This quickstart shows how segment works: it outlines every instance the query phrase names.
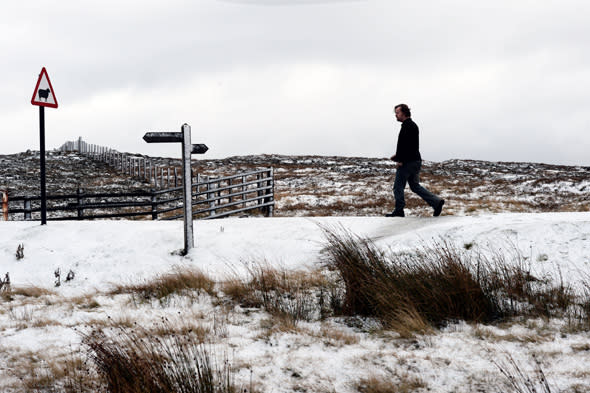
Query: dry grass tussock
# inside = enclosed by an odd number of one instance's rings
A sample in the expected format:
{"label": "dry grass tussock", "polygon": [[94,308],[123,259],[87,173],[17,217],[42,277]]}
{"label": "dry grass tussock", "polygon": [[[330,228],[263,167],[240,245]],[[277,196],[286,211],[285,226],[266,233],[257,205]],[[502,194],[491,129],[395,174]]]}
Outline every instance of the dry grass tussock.
{"label": "dry grass tussock", "polygon": [[16,382],[7,386],[11,388],[16,392],[78,393],[83,392],[105,392],[98,380],[98,376],[88,368],[84,354],[79,351],[72,351],[64,356],[54,357],[44,356],[38,353],[20,353],[9,360],[11,365],[10,373]]}
{"label": "dry grass tussock", "polygon": [[14,386],[15,391],[79,393],[83,392],[128,393],[205,393],[230,393],[237,392],[232,379],[232,368],[225,353],[221,353],[212,345],[206,344],[202,332],[195,330],[180,330],[167,322],[162,322],[156,330],[147,330],[135,324],[130,328],[124,325],[112,324],[105,328],[98,328],[82,334],[82,348],[76,352],[72,351],[69,355],[58,358],[45,359],[37,354],[21,354],[14,360],[13,375],[19,383]]}
{"label": "dry grass tussock", "polygon": [[356,386],[357,391],[360,393],[409,393],[418,391],[427,388],[427,384],[418,377],[407,375],[397,376],[389,378],[374,376],[362,379]]}
{"label": "dry grass tussock", "polygon": [[31,298],[39,298],[45,296],[52,296],[57,294],[54,291],[44,288],[36,286],[14,287],[16,286],[9,285],[1,291],[1,299],[5,301],[13,301],[16,297]]}
{"label": "dry grass tussock", "polygon": [[322,271],[293,271],[272,267],[268,262],[247,264],[248,276],[245,280],[236,276],[225,281],[222,286],[223,293],[242,306],[248,308],[263,308],[273,316],[283,321],[283,326],[293,326],[299,321],[309,321],[317,319],[322,319],[331,314],[337,299],[337,285],[329,280]]}
{"label": "dry grass tussock", "polygon": [[143,392],[158,393],[187,392],[217,392],[221,393],[238,392],[233,383],[231,366],[226,356],[217,356],[216,349],[211,345],[203,344],[196,333],[170,334],[163,337],[155,336],[139,327],[132,328],[117,327],[110,329],[95,330],[83,336],[83,345],[89,349],[89,357],[104,386],[108,392],[117,393]]}
{"label": "dry grass tussock", "polygon": [[396,330],[403,336],[410,336],[414,333],[426,333],[433,327],[438,327],[457,320],[488,323],[518,316],[547,317],[574,316],[579,323],[588,323],[587,300],[577,298],[571,288],[560,281],[557,285],[549,280],[541,280],[532,276],[517,252],[509,262],[504,254],[497,253],[489,257],[459,249],[448,242],[442,241],[407,254],[388,254],[377,248],[372,241],[355,236],[345,231],[341,233],[329,228],[323,228],[327,241],[325,252],[325,265],[339,275],[345,287],[343,310],[344,314],[377,317],[385,327]]}
{"label": "dry grass tussock", "polygon": [[140,284],[120,285],[111,290],[109,294],[131,294],[136,302],[143,302],[155,299],[165,304],[171,295],[188,295],[192,296],[196,293],[206,293],[214,296],[215,282],[200,270],[189,268],[183,269],[177,268],[171,273],[162,275],[152,280]]}
{"label": "dry grass tussock", "polygon": [[315,337],[321,340],[323,344],[327,346],[340,347],[348,345],[358,344],[360,341],[359,337],[356,335],[345,331],[337,327],[327,323],[322,323],[319,331],[304,330],[304,332],[313,337]]}

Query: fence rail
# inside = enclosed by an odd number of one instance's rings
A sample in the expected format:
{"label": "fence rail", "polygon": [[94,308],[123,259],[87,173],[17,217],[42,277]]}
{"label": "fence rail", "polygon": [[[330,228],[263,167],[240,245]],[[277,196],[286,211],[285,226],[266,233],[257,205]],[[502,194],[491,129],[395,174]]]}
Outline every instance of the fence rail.
{"label": "fence rail", "polygon": [[[146,217],[153,220],[170,220],[182,218],[182,187],[173,187],[168,189],[119,193],[86,193],[79,188],[75,194],[47,195],[47,204],[48,220],[83,220],[113,218],[137,218]],[[272,216],[274,208],[274,180],[272,168],[268,168],[219,178],[198,176],[198,181],[192,187],[193,218],[202,219],[220,218],[235,214],[256,211],[267,216]],[[3,209],[11,220],[33,220],[40,216],[40,196],[17,196],[9,198]]]}

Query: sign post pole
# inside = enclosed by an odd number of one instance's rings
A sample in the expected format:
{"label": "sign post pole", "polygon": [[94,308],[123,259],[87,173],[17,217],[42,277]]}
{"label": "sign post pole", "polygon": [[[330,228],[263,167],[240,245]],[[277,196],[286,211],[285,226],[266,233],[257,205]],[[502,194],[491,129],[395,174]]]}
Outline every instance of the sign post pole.
{"label": "sign post pole", "polygon": [[41,217],[41,225],[46,225],[47,221],[46,180],[45,143],[45,116],[44,107],[57,108],[58,106],[57,100],[46,70],[43,66],[33,93],[31,104],[39,107],[40,141],[40,177]]}
{"label": "sign post pole", "polygon": [[191,127],[186,123],[181,126],[181,132],[149,132],[144,135],[143,139],[148,143],[182,143],[182,159],[183,197],[184,237],[184,247],[183,254],[186,255],[194,246],[193,220],[192,213],[192,181],[191,158],[191,154],[204,154],[209,148],[204,144],[191,144]]}
{"label": "sign post pole", "polygon": [[39,106],[40,132],[40,176],[41,210],[41,225],[46,225],[47,221],[47,213],[46,190],[46,178],[45,145],[45,123],[44,106]]}
{"label": "sign post pole", "polygon": [[185,255],[190,249],[194,248],[193,223],[192,214],[192,180],[191,157],[192,144],[191,143],[191,127],[186,123],[182,125],[182,149],[183,171],[183,186],[184,208],[184,249]]}

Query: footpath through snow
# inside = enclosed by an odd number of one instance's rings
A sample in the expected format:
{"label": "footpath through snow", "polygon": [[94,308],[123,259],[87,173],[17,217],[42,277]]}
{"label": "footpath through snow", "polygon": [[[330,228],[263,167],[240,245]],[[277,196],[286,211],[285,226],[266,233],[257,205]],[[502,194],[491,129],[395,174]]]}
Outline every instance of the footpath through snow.
{"label": "footpath through snow", "polygon": [[[342,230],[373,239],[379,246],[394,252],[414,249],[437,240],[447,240],[461,248],[473,246],[480,251],[504,249],[511,253],[517,248],[530,263],[533,274],[562,274],[565,281],[574,285],[579,278],[590,274],[590,212],[576,213],[501,214],[474,216],[444,216],[436,218],[317,217],[311,218],[238,218],[195,222],[195,249],[186,257],[175,255],[174,251],[181,249],[183,242],[182,222],[125,221],[51,222],[46,226],[40,226],[38,222],[0,222],[0,274],[9,273],[13,286],[27,286],[54,287],[54,271],[59,268],[64,278],[71,269],[75,274],[75,279],[62,285],[58,291],[65,295],[75,295],[107,289],[114,283],[133,283],[169,271],[175,267],[187,265],[198,267],[214,278],[222,279],[229,274],[245,272],[245,263],[265,261],[272,265],[295,269],[314,267],[320,260],[320,252],[324,243],[321,226]],[[15,254],[19,244],[24,244],[24,258],[17,261]]]}

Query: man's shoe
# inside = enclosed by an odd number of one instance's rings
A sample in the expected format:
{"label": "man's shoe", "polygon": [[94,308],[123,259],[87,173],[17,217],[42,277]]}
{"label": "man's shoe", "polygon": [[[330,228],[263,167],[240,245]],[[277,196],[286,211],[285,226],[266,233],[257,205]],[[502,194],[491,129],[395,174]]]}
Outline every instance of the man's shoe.
{"label": "man's shoe", "polygon": [[443,206],[446,200],[442,199],[441,200],[437,206],[435,207],[433,215],[434,217],[438,217],[441,214]]}
{"label": "man's shoe", "polygon": [[394,211],[385,215],[387,217],[405,217],[404,211],[402,210],[394,210]]}

